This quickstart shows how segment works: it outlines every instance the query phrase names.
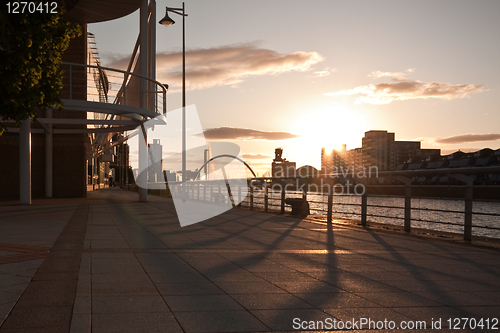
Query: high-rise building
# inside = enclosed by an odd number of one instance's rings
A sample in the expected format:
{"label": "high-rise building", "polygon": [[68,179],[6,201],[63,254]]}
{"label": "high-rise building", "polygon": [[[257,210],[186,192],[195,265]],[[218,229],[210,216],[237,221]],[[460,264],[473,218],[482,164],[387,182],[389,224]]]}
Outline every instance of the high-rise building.
{"label": "high-rise building", "polygon": [[395,134],[384,130],[372,130],[364,133],[365,135],[362,139],[362,147],[349,150],[346,150],[345,144],[340,151],[337,150],[327,151],[322,147],[321,154],[321,163],[322,173],[341,172],[342,169],[350,168],[369,167],[373,166],[377,167],[378,171],[385,171],[396,170],[397,166],[402,164],[411,159],[422,158],[440,153],[440,149],[420,149],[421,143],[418,141],[395,141]]}
{"label": "high-rise building", "polygon": [[350,167],[350,170],[355,169],[356,169],[360,166],[363,166],[363,157],[362,148],[355,148],[350,150],[346,151],[346,167]]}
{"label": "high-rise building", "polygon": [[345,169],[348,164],[347,155],[346,144],[343,144],[340,150],[333,149],[329,151],[322,147],[321,156],[321,174],[329,174],[333,172],[339,172],[343,169]]}
{"label": "high-rise building", "polygon": [[394,148],[395,134],[384,131],[373,130],[371,131],[365,132],[365,135],[362,139],[363,163],[364,166],[376,166],[379,171],[384,171],[391,170],[391,163],[394,159]]}

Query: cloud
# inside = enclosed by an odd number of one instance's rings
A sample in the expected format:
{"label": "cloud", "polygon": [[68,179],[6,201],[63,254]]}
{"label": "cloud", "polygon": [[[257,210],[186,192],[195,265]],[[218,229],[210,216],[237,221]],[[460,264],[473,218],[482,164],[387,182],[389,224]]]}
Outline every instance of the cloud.
{"label": "cloud", "polygon": [[251,129],[231,127],[219,127],[205,130],[204,133],[205,139],[210,140],[271,140],[269,141],[291,139],[296,138],[301,136],[285,132],[273,132],[263,131]]}
{"label": "cloud", "polygon": [[[234,85],[242,82],[245,77],[260,75],[271,75],[293,71],[306,71],[313,65],[323,60],[322,56],[315,52],[307,52],[299,51],[287,54],[281,54],[272,50],[258,47],[254,44],[243,44],[239,45],[232,45],[203,49],[186,50],[186,84],[191,89],[198,89],[221,85]],[[168,84],[175,89],[181,86],[182,72],[182,52],[163,53],[157,53],[157,80]],[[108,67],[126,68],[129,58],[108,54],[107,57],[111,63],[107,63]]]}
{"label": "cloud", "polygon": [[500,140],[500,134],[465,134],[463,135],[452,136],[444,138],[436,138],[435,141],[436,143],[445,144],[456,144],[476,142],[489,141],[493,141]]}
{"label": "cloud", "polygon": [[[356,99],[355,104],[367,103],[372,104],[388,104],[394,101],[417,99],[437,98],[447,100],[468,97],[470,93],[483,91],[483,86],[475,84],[453,84],[442,82],[426,82],[404,78],[405,73],[401,72],[388,72],[374,71],[369,76],[373,78],[388,77],[393,77],[392,83],[379,83],[360,86],[350,89],[346,89],[331,93],[326,93],[323,95],[335,97],[354,95],[361,95]],[[414,69],[410,69],[405,72],[412,72]]]}
{"label": "cloud", "polygon": [[246,153],[248,154],[243,154],[243,158],[246,159],[267,159],[271,158],[271,156],[263,154],[256,154]]}
{"label": "cloud", "polygon": [[383,77],[392,77],[399,80],[403,80],[405,77],[406,73],[410,73],[414,72],[415,69],[411,68],[409,69],[408,69],[404,72],[389,72],[375,71],[368,75],[368,77],[375,79]]}
{"label": "cloud", "polygon": [[328,71],[316,71],[315,73],[314,71],[314,76],[319,77],[329,76],[330,74],[330,72]]}
{"label": "cloud", "polygon": [[321,77],[328,76],[333,72],[337,71],[337,69],[333,68],[334,69],[326,68],[324,70],[320,71],[315,71],[314,74],[315,77]]}

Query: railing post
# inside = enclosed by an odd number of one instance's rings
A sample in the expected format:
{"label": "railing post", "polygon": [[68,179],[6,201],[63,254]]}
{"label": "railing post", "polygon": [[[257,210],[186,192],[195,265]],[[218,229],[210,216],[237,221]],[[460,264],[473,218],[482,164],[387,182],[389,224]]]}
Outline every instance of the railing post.
{"label": "railing post", "polygon": [[281,214],[284,214],[285,212],[285,207],[286,189],[286,185],[284,184],[282,184],[281,193]]}
{"label": "railing post", "polygon": [[450,174],[449,176],[465,183],[466,185],[465,191],[464,224],[464,240],[468,241],[472,241],[472,220],[473,198],[473,179],[470,177],[463,174]]}
{"label": "railing post", "polygon": [[306,214],[304,213],[308,211],[307,208],[307,186],[304,186],[302,196],[302,216],[306,217],[304,216],[308,214]]}
{"label": "railing post", "polygon": [[400,176],[395,176],[394,179],[405,184],[405,195],[404,216],[404,231],[407,232],[411,232],[411,189],[412,191],[411,184],[411,179],[406,177]]}
{"label": "railing post", "polygon": [[361,199],[361,224],[364,226],[366,226],[367,220],[367,197],[368,197],[366,189]]}
{"label": "railing post", "polygon": [[167,108],[166,99],[166,94],[164,90],[163,92],[163,114],[166,114],[166,106]]}
{"label": "railing post", "polygon": [[241,207],[241,185],[239,185],[238,188],[238,205],[236,206]]}
{"label": "railing post", "polygon": [[472,220],[473,198],[473,186],[468,184],[466,187],[465,200],[465,207],[464,228],[464,238],[467,242],[472,240]]}
{"label": "railing post", "polygon": [[267,212],[268,212],[268,188],[267,183],[264,183],[264,211]]}
{"label": "railing post", "polygon": [[328,192],[327,211],[327,223],[330,224],[332,223],[333,207],[333,180],[330,185],[330,181],[328,184]]}
{"label": "railing post", "polygon": [[405,199],[404,218],[404,228],[405,232],[411,232],[411,182],[410,184],[406,184],[405,189]]}
{"label": "railing post", "polygon": [[250,210],[253,210],[254,200],[253,187],[254,186],[250,185]]}

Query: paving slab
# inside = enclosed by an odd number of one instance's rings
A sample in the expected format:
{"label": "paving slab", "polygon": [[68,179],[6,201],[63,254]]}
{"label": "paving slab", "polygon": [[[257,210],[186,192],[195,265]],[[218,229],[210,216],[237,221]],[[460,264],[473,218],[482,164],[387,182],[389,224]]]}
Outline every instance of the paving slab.
{"label": "paving slab", "polygon": [[315,321],[369,318],[373,320],[421,321],[430,326],[434,320],[442,319],[444,332],[448,318],[498,318],[500,311],[500,254],[498,250],[392,232],[364,229],[339,223],[329,226],[314,219],[300,219],[244,209],[234,209],[206,221],[182,228],[177,220],[171,199],[150,196],[147,203],[139,202],[136,193],[111,188],[89,192],[86,199],[38,199],[30,206],[0,203],[0,332],[69,332],[74,333],[107,332],[294,332],[294,320]]}

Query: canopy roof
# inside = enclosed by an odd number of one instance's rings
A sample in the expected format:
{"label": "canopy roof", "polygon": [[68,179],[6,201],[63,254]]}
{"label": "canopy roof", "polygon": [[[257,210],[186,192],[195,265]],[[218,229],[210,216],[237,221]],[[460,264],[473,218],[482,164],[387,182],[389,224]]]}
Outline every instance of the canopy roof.
{"label": "canopy roof", "polygon": [[140,8],[141,0],[64,0],[67,12],[64,16],[67,20],[81,24],[103,22],[119,18],[128,15]]}

